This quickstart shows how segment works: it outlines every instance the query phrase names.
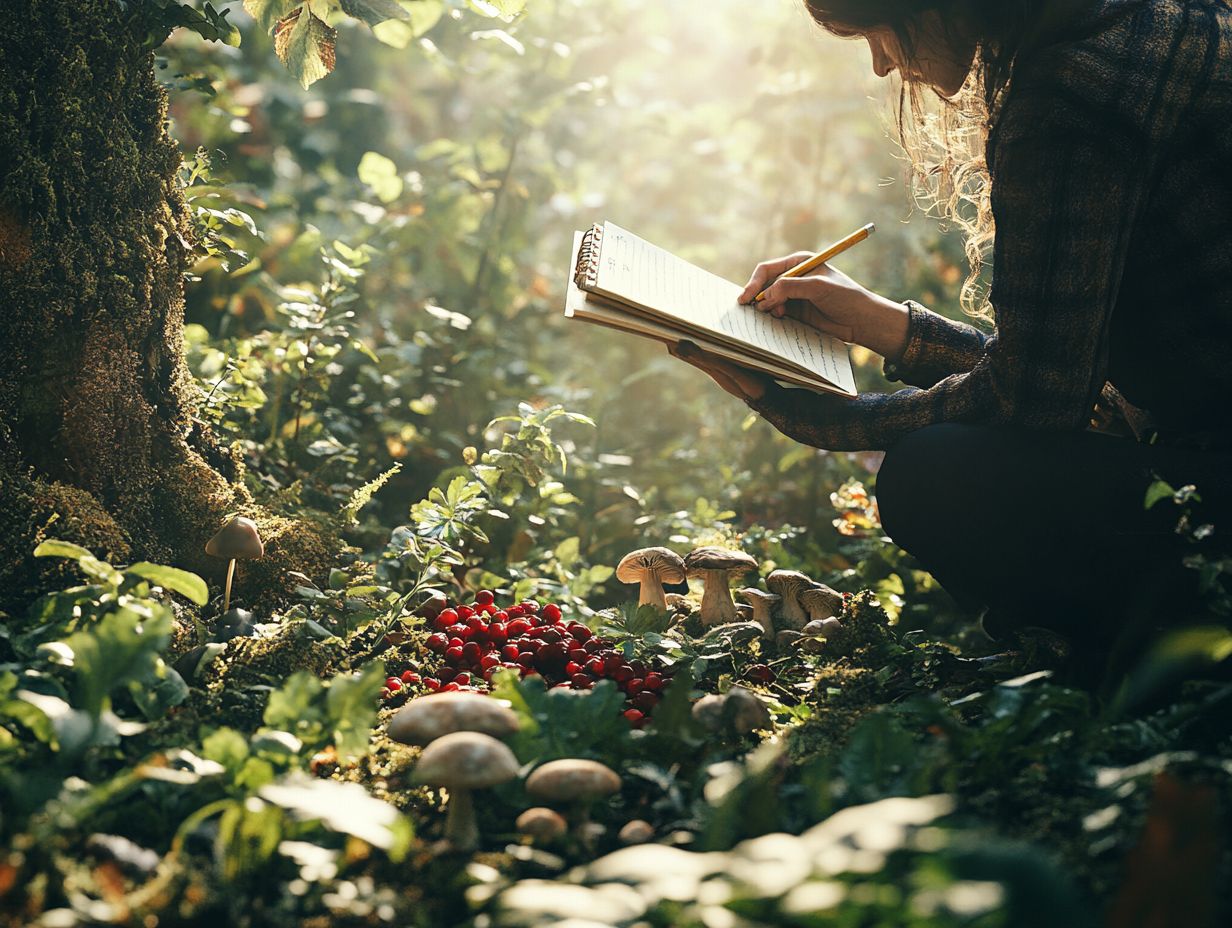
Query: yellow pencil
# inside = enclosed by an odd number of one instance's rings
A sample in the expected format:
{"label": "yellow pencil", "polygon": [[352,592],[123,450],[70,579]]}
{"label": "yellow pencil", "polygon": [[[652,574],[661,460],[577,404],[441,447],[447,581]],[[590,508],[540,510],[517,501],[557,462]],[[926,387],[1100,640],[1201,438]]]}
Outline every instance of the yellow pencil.
{"label": "yellow pencil", "polygon": [[[802,276],[806,274],[867,238],[875,231],[875,226],[872,222],[797,265],[780,275],[778,279]],[[770,285],[769,285],[755,296],[754,303],[762,300]]]}

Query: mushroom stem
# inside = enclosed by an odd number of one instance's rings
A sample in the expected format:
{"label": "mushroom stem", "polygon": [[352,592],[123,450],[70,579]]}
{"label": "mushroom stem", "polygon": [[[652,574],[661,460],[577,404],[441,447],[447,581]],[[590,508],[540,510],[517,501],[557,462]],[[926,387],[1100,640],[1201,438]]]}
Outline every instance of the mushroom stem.
{"label": "mushroom stem", "polygon": [[458,851],[472,851],[479,845],[479,834],[474,809],[472,791],[467,788],[448,788],[448,809],[445,827],[445,839]]}
{"label": "mushroom stem", "polygon": [[703,576],[704,591],[700,609],[703,626],[718,625],[733,622],[737,619],[737,610],[730,593],[727,569],[705,570]]}
{"label": "mushroom stem", "polygon": [[224,600],[224,613],[229,610],[229,602],[236,562],[234,557],[229,560],[225,583]]}
{"label": "mushroom stem", "polygon": [[656,572],[647,572],[640,581],[639,600],[639,606],[650,605],[654,606],[657,610],[665,612],[667,608],[664,589]]}

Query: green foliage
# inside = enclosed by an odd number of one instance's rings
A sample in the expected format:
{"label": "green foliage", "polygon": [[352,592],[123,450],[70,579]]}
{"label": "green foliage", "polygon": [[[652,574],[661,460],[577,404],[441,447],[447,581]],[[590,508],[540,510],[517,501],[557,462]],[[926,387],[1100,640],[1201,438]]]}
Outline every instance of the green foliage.
{"label": "green foliage", "polygon": [[383,665],[377,662],[352,676],[336,676],[326,685],[310,673],[300,672],[291,675],[282,688],[272,693],[264,715],[265,724],[270,728],[290,732],[311,751],[333,743],[339,755],[347,759],[361,754],[367,747],[369,734],[376,712],[377,697],[385,676]]}

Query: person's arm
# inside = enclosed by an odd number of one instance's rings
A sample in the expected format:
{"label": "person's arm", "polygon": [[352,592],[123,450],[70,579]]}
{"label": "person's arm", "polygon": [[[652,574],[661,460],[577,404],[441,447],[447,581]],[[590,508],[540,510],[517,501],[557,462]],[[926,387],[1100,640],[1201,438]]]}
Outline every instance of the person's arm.
{"label": "person's arm", "polygon": [[968,371],[947,376],[928,388],[849,399],[790,391],[769,383],[761,397],[745,401],[779,430],[804,443],[833,450],[885,449],[904,433],[936,423],[950,421],[1016,425],[1038,429],[1075,430],[1085,426],[1094,400],[1105,380],[1108,323],[1119,291],[1130,237],[1147,193],[1146,180],[1151,169],[1149,145],[1070,98],[1038,92],[1008,104],[994,155],[992,205],[997,227],[991,300],[998,319],[998,333],[984,339],[981,354]]}
{"label": "person's arm", "polygon": [[909,315],[906,347],[897,358],[886,357],[883,367],[884,375],[889,379],[924,388],[930,387],[951,374],[970,372],[984,355],[988,337],[973,326],[944,317],[911,300],[905,302]]}

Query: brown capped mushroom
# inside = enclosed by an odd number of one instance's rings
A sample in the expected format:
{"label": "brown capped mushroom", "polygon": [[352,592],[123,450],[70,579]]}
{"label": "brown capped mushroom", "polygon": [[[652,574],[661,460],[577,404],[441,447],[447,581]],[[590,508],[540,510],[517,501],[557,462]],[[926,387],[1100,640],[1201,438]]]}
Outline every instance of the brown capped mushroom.
{"label": "brown capped mushroom", "polygon": [[627,845],[642,844],[651,840],[654,836],[654,827],[644,820],[634,819],[625,824],[618,833],[618,837],[622,844]]}
{"label": "brown capped mushroom", "polygon": [[730,591],[729,576],[731,572],[744,572],[756,568],[757,561],[745,552],[704,545],[691,551],[684,560],[688,577],[702,577],[704,589],[700,610],[701,623],[705,626],[727,624],[737,620],[737,610]]}
{"label": "brown capped mushroom", "polygon": [[567,832],[567,823],[561,815],[553,810],[545,807],[533,807],[524,811],[516,820],[517,830],[537,843],[550,843],[559,839]]}
{"label": "brown capped mushroom", "polygon": [[764,702],[748,689],[735,684],[723,695],[712,694],[701,698],[691,707],[694,720],[711,732],[741,736],[759,729],[765,729],[771,727],[771,716]]}
{"label": "brown capped mushroom", "polygon": [[738,591],[741,596],[750,606],[752,610],[752,620],[760,624],[763,628],[763,640],[769,640],[774,637],[775,633],[772,616],[773,609],[781,600],[780,595],[765,592],[755,587],[746,587]]}
{"label": "brown capped mushroom", "polygon": [[229,560],[225,583],[223,612],[230,611],[229,602],[235,568],[236,559],[256,559],[263,556],[264,548],[256,524],[251,520],[241,516],[235,516],[218,531],[204,546],[207,554]]}
{"label": "brown capped mushroom", "polygon": [[813,586],[812,581],[802,573],[790,570],[776,570],[767,576],[766,584],[770,591],[781,596],[781,617],[789,629],[801,630],[808,619],[798,600],[799,593]]}
{"label": "brown capped mushroom", "polygon": [[804,627],[803,632],[804,641],[802,645],[803,649],[811,653],[818,653],[822,651],[821,640],[828,639],[841,630],[841,623],[833,616],[811,621]]}
{"label": "brown capped mushroom", "polygon": [[574,833],[586,842],[589,806],[593,801],[616,792],[620,789],[621,781],[617,774],[606,766],[595,761],[580,759],[561,759],[548,762],[535,769],[526,780],[526,791],[539,799],[571,805]]}
{"label": "brown capped mushroom", "polygon": [[799,603],[807,611],[810,621],[814,621],[833,617],[841,613],[843,605],[843,595],[823,584],[815,583],[799,593],[797,597]]}
{"label": "brown capped mushroom", "polygon": [[665,547],[649,547],[636,550],[626,555],[619,563],[616,570],[616,577],[621,583],[640,583],[639,606],[650,605],[661,611],[667,611],[663,583],[682,583],[686,578],[684,561],[676,553]]}
{"label": "brown capped mushroom", "polygon": [[477,732],[453,732],[436,739],[423,750],[414,773],[417,782],[448,789],[448,809],[444,837],[456,849],[467,852],[478,846],[479,835],[474,813],[472,791],[506,782],[516,777],[519,769],[517,759],[505,744],[488,735]]}
{"label": "brown capped mushroom", "polygon": [[520,724],[517,716],[504,701],[483,694],[460,692],[445,692],[421,696],[411,700],[393,717],[388,726],[388,735],[392,740],[411,745],[426,745],[447,734],[460,731],[478,732],[497,738],[504,738],[518,731]]}

